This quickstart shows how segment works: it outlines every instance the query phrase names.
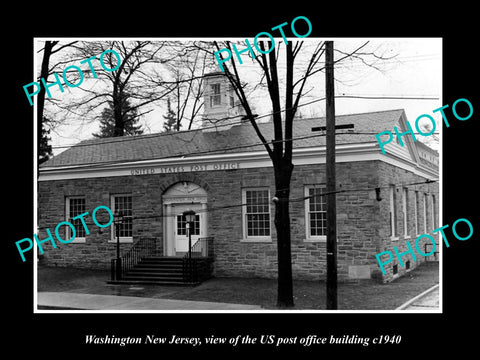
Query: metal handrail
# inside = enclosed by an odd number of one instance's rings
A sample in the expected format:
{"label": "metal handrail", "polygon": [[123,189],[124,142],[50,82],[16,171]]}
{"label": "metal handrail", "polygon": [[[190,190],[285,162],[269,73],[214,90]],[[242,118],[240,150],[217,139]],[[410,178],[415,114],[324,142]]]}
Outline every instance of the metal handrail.
{"label": "metal handrail", "polygon": [[111,280],[121,280],[125,274],[127,272],[137,265],[141,259],[154,253],[156,249],[155,244],[155,240],[156,239],[152,238],[139,239],[136,243],[135,242],[128,252],[123,255],[120,259],[121,266],[121,270],[120,274],[116,275],[116,268],[118,259],[111,259]]}
{"label": "metal handrail", "polygon": [[184,255],[183,260],[183,266],[184,282],[195,282],[199,280],[198,266],[198,259],[203,258],[213,259],[214,253],[213,241],[213,237],[207,237],[203,238],[199,238],[191,247],[188,252]]}
{"label": "metal handrail", "polygon": [[201,257],[213,257],[213,248],[212,244],[213,240],[213,237],[206,237],[204,238],[200,238],[192,245],[191,250],[191,256],[196,258]]}

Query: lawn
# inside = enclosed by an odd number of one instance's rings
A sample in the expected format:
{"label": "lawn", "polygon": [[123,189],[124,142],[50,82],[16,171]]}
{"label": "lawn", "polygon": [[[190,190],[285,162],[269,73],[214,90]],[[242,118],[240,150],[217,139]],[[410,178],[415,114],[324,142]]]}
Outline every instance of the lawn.
{"label": "lawn", "polygon": [[[104,271],[64,268],[38,267],[38,291],[52,291],[134,296],[171,299],[205,301],[260,305],[267,309],[276,309],[277,283],[275,279],[239,278],[213,278],[195,287],[142,285],[112,285],[106,284],[110,273]],[[411,271],[406,275],[390,283],[382,284],[369,280],[342,283],[338,283],[338,309],[343,310],[392,310],[425,290],[438,283],[438,263],[426,263]],[[324,281],[294,281],[294,294],[295,310],[322,310],[326,308],[326,287]]]}

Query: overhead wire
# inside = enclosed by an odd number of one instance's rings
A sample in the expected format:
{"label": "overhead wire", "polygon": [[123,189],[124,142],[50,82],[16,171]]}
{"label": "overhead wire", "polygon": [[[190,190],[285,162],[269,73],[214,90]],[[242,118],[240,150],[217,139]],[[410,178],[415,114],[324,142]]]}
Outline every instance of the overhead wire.
{"label": "overhead wire", "polygon": [[[296,198],[288,199],[289,202],[293,202],[304,201],[316,196],[325,196],[334,193],[341,193],[365,191],[371,191],[388,187],[392,185],[392,183],[387,186],[378,186],[371,188],[339,189],[332,192],[325,192],[318,194]],[[249,147],[262,146],[265,144],[261,143],[256,143],[254,144],[247,144],[231,147],[187,154],[183,154],[182,156],[194,155],[215,152],[230,150]],[[228,209],[229,208],[242,207],[247,205],[245,202],[240,204],[233,204],[208,208],[200,210],[197,213]],[[308,135],[289,139],[273,140],[269,143],[292,141],[303,139],[325,136],[325,132],[320,134]],[[134,160],[122,161],[105,162],[78,164],[77,165],[97,166],[109,164],[121,163],[138,161],[143,159],[132,159]],[[393,185],[404,187],[414,185],[426,184],[438,181],[438,180],[427,179],[427,181],[404,184],[393,184]],[[137,217],[132,217],[132,220],[146,219],[172,216],[176,216],[175,214],[169,215],[161,214],[163,215],[156,215]],[[377,134],[374,132],[358,132],[348,131],[346,132],[336,133],[336,135],[352,135]],[[317,99],[311,102],[322,101],[323,99]],[[271,114],[265,114],[263,116],[267,116]],[[166,158],[171,158],[171,156],[167,156]],[[277,188],[276,191],[280,191]]]}
{"label": "overhead wire", "polygon": [[[147,138],[177,135],[181,133],[189,133],[220,128],[230,126],[241,125],[248,122],[245,120],[241,120],[237,122],[230,122],[222,124],[217,124],[196,129],[149,134],[134,136],[115,137],[108,140],[98,141],[98,143],[91,140],[85,140],[80,143],[68,145],[62,145],[52,146],[52,149],[68,148],[72,147],[89,146],[100,144],[105,144],[138,140],[140,138]],[[377,95],[373,96],[367,95],[349,95],[343,94],[341,95],[336,95],[335,98],[349,98],[382,100],[438,100],[440,97],[430,96],[381,96]],[[274,111],[256,116],[254,121],[280,113],[284,112],[288,109],[282,109],[278,111]],[[325,100],[325,96],[321,98],[315,99],[298,105],[297,108],[309,105]],[[236,116],[224,117],[218,122],[243,117],[246,115],[234,115]],[[208,119],[207,120],[213,121],[216,119]]]}
{"label": "overhead wire", "polygon": [[[144,138],[169,136],[173,136],[177,135],[181,133],[190,133],[200,131],[215,129],[230,126],[241,125],[246,123],[246,120],[241,120],[237,122],[230,122],[222,124],[217,124],[210,126],[203,127],[196,129],[178,131],[164,132],[134,136],[116,137],[106,141],[100,141],[99,144],[105,144],[118,142],[131,141],[137,140],[140,138]],[[86,140],[85,139],[86,143],[81,143],[70,145],[56,146],[52,146],[52,148],[65,148],[83,146],[89,146],[96,145],[96,143],[92,143],[91,140]],[[285,112],[287,109],[282,109],[278,111],[275,111],[260,115],[255,116],[255,121],[278,113]],[[324,98],[320,98],[305,103],[299,104],[296,108],[309,105],[326,99]],[[237,115],[223,118],[217,121],[222,121],[229,120],[246,116],[242,114],[241,115]],[[207,119],[207,120],[212,121],[216,119]]]}
{"label": "overhead wire", "polygon": [[[233,146],[216,149],[197,151],[189,153],[181,153],[175,156],[169,155],[146,159],[145,157],[141,157],[130,159],[117,160],[93,162],[75,163],[75,168],[89,167],[93,168],[107,165],[124,164],[150,160],[160,160],[186,158],[190,156],[220,153],[221,154],[229,151],[254,147],[259,147],[264,146],[264,143],[260,142],[253,143]],[[268,144],[272,144],[280,142],[288,142],[326,136],[325,132],[317,134],[294,137],[290,139],[272,140],[266,143]],[[374,132],[360,132],[348,131],[346,132],[336,132],[335,135],[374,135],[378,133]]]}
{"label": "overhead wire", "polygon": [[[317,194],[301,197],[288,199],[283,201],[291,203],[305,201],[315,197],[327,196],[332,194],[375,191],[378,189],[386,189],[392,186],[406,188],[410,186],[423,185],[438,182],[436,179],[426,179],[428,180],[408,183],[398,183],[381,186],[348,189],[338,189],[334,191]],[[233,204],[209,207],[195,211],[196,214],[210,213],[216,211],[234,208],[244,207],[248,205],[247,203],[236,203],[238,204]],[[159,219],[168,218],[174,218],[181,214],[174,213],[170,214],[163,214],[143,216],[130,216],[129,218],[132,220]],[[429,191],[421,190],[422,193],[429,194],[438,194],[438,191]],[[85,225],[97,225],[96,223],[85,221]],[[46,226],[38,227],[39,230],[49,228]],[[274,189],[277,191],[288,190],[286,189]],[[280,198],[278,201],[283,202]]]}
{"label": "overhead wire", "polygon": [[[439,180],[427,179],[427,181],[404,184],[392,184],[370,188],[340,189],[330,192],[289,199],[286,201],[293,202],[305,201],[313,197],[342,193],[352,192],[371,191],[379,189],[387,188],[392,185],[406,187],[414,185],[420,185],[433,183]],[[379,99],[393,99],[416,100],[438,100],[438,97],[395,96],[377,96],[345,95],[334,96],[338,98]],[[248,144],[220,149],[211,150],[179,155],[184,157],[186,156],[226,151],[249,147],[264,146],[263,142],[262,143]],[[208,212],[246,206],[246,202],[239,204],[233,204],[220,206],[210,207],[198,210],[197,213]],[[177,216],[177,214],[164,214],[160,215],[140,216],[132,216],[132,220],[136,220],[156,218],[164,218],[170,216]],[[314,135],[308,135],[290,139],[274,140],[268,143],[292,141],[322,136],[326,134],[316,134]],[[140,135],[144,138],[173,135],[183,132],[192,132],[192,130],[187,131]],[[127,140],[135,140],[139,137],[123,137],[121,138],[100,142],[97,144],[106,144],[116,142],[123,142]],[[130,162],[143,160],[145,159],[133,159],[135,160],[109,162],[89,163],[84,163],[90,166]],[[345,134],[352,135],[377,134],[373,132],[350,132],[338,133],[335,135],[340,135]],[[218,124],[212,126],[194,130],[216,129],[225,126],[232,126],[232,123],[227,124]],[[324,100],[326,98],[321,98],[302,104],[298,105],[298,107],[309,105],[316,102]],[[74,145],[74,147],[81,146],[91,146],[96,145],[96,143],[88,142]],[[268,116],[272,116],[275,112],[264,114],[256,117],[255,120],[263,118]],[[53,146],[54,149],[72,147],[67,145],[62,146]],[[234,124],[243,124],[246,121],[240,121]],[[230,119],[239,117],[244,115],[240,115],[228,118]],[[47,227],[40,227],[37,229],[43,229]],[[154,159],[163,159],[161,157]],[[172,158],[170,156],[164,158]]]}

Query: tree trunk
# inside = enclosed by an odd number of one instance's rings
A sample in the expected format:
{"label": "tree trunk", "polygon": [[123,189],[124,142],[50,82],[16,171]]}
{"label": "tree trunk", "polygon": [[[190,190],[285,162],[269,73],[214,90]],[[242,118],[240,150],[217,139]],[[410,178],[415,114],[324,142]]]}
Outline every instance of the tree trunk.
{"label": "tree trunk", "polygon": [[113,136],[116,137],[124,136],[125,130],[125,125],[123,119],[122,109],[123,101],[123,94],[122,94],[114,89],[113,102],[113,112],[115,123]]}
{"label": "tree trunk", "polygon": [[[54,44],[50,41],[46,41],[45,43],[40,75],[40,78],[42,78],[47,82],[49,74],[49,62],[52,51]],[[37,109],[37,120],[39,125],[39,133],[41,133],[41,128],[43,113],[44,106],[45,96],[46,91],[44,87],[40,87],[40,90],[37,96],[37,100],[38,104]],[[39,135],[39,140],[41,137]]]}
{"label": "tree trunk", "polygon": [[287,161],[282,159],[282,160],[274,162],[275,184],[276,188],[275,197],[279,199],[275,201],[275,220],[274,220],[277,236],[278,273],[278,283],[277,306],[283,308],[294,306],[293,295],[291,256],[291,239],[289,209],[290,181],[293,169],[293,165],[291,161]]}
{"label": "tree trunk", "polygon": [[[42,130],[44,127],[44,120],[43,116],[45,99],[45,94],[46,92],[45,87],[41,86],[39,92],[37,96],[37,154],[42,154],[41,153],[42,139]],[[49,74],[49,63],[53,48],[54,44],[52,41],[45,41],[44,52],[41,67],[40,78],[42,78],[47,82]],[[49,159],[47,155],[43,160],[39,155],[39,164]]]}

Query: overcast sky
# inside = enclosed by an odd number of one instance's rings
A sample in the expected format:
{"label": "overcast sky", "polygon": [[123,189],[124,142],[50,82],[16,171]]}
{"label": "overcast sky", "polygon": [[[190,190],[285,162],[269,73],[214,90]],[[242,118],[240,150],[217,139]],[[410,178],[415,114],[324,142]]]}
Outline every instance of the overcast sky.
{"label": "overcast sky", "polygon": [[[347,39],[334,39],[334,47],[342,51],[348,51],[368,40],[370,41],[364,51],[373,51],[389,59],[384,61],[367,56],[366,61],[375,62],[375,67],[368,66],[358,59],[349,59],[335,67],[335,96],[379,97],[383,98],[390,97],[439,98],[434,100],[416,99],[390,99],[336,98],[336,114],[347,114],[405,108],[407,118],[413,125],[417,117],[422,114],[430,114],[440,123],[440,116],[432,114],[432,110],[442,106],[442,40],[438,38],[385,38],[365,39],[361,38]],[[72,145],[83,140],[92,138],[92,133],[98,131],[98,123],[77,125],[76,123],[57,127],[51,135],[55,155],[66,149],[61,146]],[[145,133],[153,133],[161,131],[165,107],[159,105],[155,110],[140,120],[146,129]],[[320,72],[309,80],[308,86],[309,92],[301,103],[324,97],[324,73]],[[255,93],[251,99],[259,116],[270,112],[271,106],[269,98]],[[325,112],[325,101],[320,101],[308,106],[301,107],[301,113],[303,117],[323,116]],[[256,65],[248,59],[242,64],[237,64],[248,81],[254,83]],[[312,46],[323,39],[313,38],[306,38],[307,44]],[[76,88],[72,88],[69,95],[74,96]],[[343,54],[338,52],[334,55],[336,59]],[[430,143],[433,147],[438,148],[438,144]],[[299,59],[300,65],[307,60]]]}

